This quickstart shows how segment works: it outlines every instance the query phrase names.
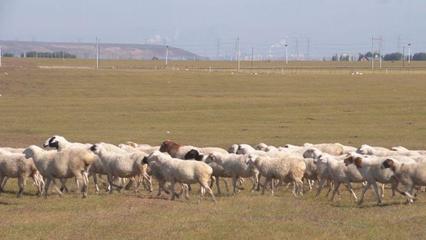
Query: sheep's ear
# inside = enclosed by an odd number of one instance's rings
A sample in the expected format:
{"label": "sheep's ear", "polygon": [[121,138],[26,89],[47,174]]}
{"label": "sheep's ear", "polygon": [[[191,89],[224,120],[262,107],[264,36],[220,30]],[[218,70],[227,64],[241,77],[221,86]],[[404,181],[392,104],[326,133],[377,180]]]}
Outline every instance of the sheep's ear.
{"label": "sheep's ear", "polygon": [[386,168],[390,168],[391,170],[395,171],[395,164],[393,160],[391,159],[386,159],[383,163],[382,165]]}
{"label": "sheep's ear", "polygon": [[96,152],[97,148],[96,144],[95,144],[91,146],[90,149],[90,150],[94,152],[95,150]]}
{"label": "sheep's ear", "polygon": [[149,157],[145,156],[142,161],[142,164],[148,164],[148,158]]}
{"label": "sheep's ear", "polygon": [[353,161],[353,158],[350,156],[344,159],[345,166],[346,166],[350,165]]}

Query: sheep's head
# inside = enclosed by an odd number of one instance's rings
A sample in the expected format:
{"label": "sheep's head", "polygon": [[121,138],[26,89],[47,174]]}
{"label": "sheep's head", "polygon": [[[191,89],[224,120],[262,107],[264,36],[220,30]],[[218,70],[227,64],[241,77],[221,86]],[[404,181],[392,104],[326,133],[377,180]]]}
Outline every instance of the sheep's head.
{"label": "sheep's head", "polygon": [[175,148],[179,148],[180,145],[179,145],[174,142],[170,140],[165,140],[161,145],[159,151],[162,152],[168,152],[172,149]]}
{"label": "sheep's head", "polygon": [[315,148],[311,148],[307,149],[303,154],[303,157],[306,158],[312,158],[317,159],[321,154],[322,156],[322,152],[319,150]]}
{"label": "sheep's head", "polygon": [[214,162],[218,164],[222,164],[222,161],[218,154],[212,153],[211,153],[206,157],[205,162],[208,163]]}
{"label": "sheep's head", "polygon": [[236,153],[239,147],[239,145],[237,144],[233,144],[233,146],[232,144],[228,150],[229,153]]}
{"label": "sheep's head", "polygon": [[35,146],[33,145],[30,146],[23,151],[23,155],[24,154],[26,159],[32,158],[34,155],[34,150]]}
{"label": "sheep's head", "polygon": [[358,168],[362,168],[362,159],[363,158],[359,157],[350,156],[344,159],[345,166],[347,166],[351,164],[353,164]]}
{"label": "sheep's head", "polygon": [[373,155],[374,153],[374,151],[372,147],[368,145],[364,144],[359,148],[358,147],[357,153],[363,154],[366,155]]}
{"label": "sheep's head", "polygon": [[44,144],[43,145],[44,149],[45,148],[49,147],[57,149],[59,148],[59,142],[60,136],[55,135],[46,140]]}
{"label": "sheep's head", "polygon": [[200,154],[198,150],[194,149],[192,149],[186,153],[184,157],[185,160],[194,159],[198,161],[201,161],[202,160],[204,156]]}
{"label": "sheep's head", "polygon": [[258,157],[256,154],[248,154],[246,158],[246,162],[245,160],[246,164],[247,164],[251,165],[255,163],[255,162]]}
{"label": "sheep's head", "polygon": [[387,159],[382,163],[382,167],[384,168],[388,168],[392,170],[394,173],[396,168],[395,164],[395,161],[391,159]]}
{"label": "sheep's head", "polygon": [[255,148],[257,150],[265,151],[268,146],[269,145],[267,145],[264,143],[260,143],[256,145]]}

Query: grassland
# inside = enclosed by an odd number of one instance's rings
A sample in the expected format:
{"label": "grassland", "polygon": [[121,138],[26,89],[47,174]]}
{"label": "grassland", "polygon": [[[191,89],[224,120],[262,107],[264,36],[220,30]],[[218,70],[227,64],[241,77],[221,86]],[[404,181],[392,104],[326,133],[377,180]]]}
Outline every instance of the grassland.
{"label": "grassland", "polygon": [[[41,144],[49,135],[60,134],[75,141],[90,142],[101,141],[119,143],[129,140],[157,145],[166,138],[192,145],[212,145],[226,147],[233,143],[301,144],[305,142],[338,142],[356,146],[363,143],[386,146],[401,145],[411,148],[426,149],[424,138],[426,134],[426,78],[425,63],[418,63],[413,67],[402,70],[397,67],[399,63],[387,66],[388,70],[369,72],[367,63],[342,68],[335,65],[307,63],[313,66],[303,70],[303,64],[295,62],[293,70],[273,71],[259,67],[255,74],[247,69],[239,74],[231,71],[208,71],[210,62],[177,62],[164,69],[151,62],[103,62],[102,70],[65,68],[59,69],[41,69],[37,66],[93,66],[92,62],[76,60],[29,60],[7,59],[0,71],[0,146],[24,147],[30,144]],[[391,199],[387,193],[384,206],[375,207],[373,195],[369,195],[365,207],[359,208],[351,201],[349,194],[344,191],[338,201],[331,203],[323,196],[318,199],[308,192],[303,199],[295,200],[287,190],[281,189],[275,197],[244,191],[236,197],[227,194],[218,197],[217,205],[205,200],[199,203],[195,194],[190,201],[170,201],[153,198],[148,192],[92,195],[83,201],[76,193],[60,198],[54,194],[46,200],[34,196],[34,190],[29,183],[29,194],[20,199],[15,198],[16,185],[11,181],[6,188],[8,192],[0,195],[0,226],[2,239],[70,239],[79,238],[88,239],[195,238],[216,239],[233,238],[240,239],[253,238],[283,239],[307,237],[315,239],[381,239],[422,238],[426,233],[423,225],[426,220],[426,196],[422,193],[414,206],[406,206],[402,197]],[[226,68],[232,69],[231,63],[212,63]],[[362,69],[363,75],[351,75],[352,70]]]}

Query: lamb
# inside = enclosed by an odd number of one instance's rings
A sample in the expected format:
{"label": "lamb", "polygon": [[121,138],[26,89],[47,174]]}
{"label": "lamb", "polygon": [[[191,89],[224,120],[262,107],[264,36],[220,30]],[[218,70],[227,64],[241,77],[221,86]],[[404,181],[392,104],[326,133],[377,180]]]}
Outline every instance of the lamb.
{"label": "lamb", "polygon": [[[141,152],[132,152],[134,153],[123,152],[109,151],[104,145],[100,144],[95,144],[90,147],[91,151],[99,157],[101,164],[101,170],[97,169],[97,171],[107,174],[109,184],[120,189],[123,187],[114,184],[113,179],[116,178],[125,178],[134,177],[146,174],[142,162],[143,158],[148,154]],[[113,189],[111,186],[109,191],[111,194]]]}
{"label": "lamb", "polygon": [[18,178],[18,188],[17,197],[21,197],[23,193],[27,178],[30,177],[34,180],[34,182],[37,187],[39,193],[41,193],[43,185],[44,184],[43,179],[37,170],[32,159],[26,159],[24,153],[12,153],[0,150],[0,192],[3,192],[4,185],[7,183],[3,180],[6,178]]}
{"label": "lamb", "polygon": [[262,194],[264,194],[265,188],[268,183],[272,184],[271,185],[271,191],[273,196],[274,192],[274,184],[273,179],[276,179],[287,182],[292,181],[294,185],[293,194],[295,197],[303,195],[303,183],[302,179],[304,175],[306,167],[305,163],[302,158],[297,158],[293,156],[289,155],[280,157],[272,158],[268,156],[257,156],[254,154],[249,154],[247,161],[248,164],[256,167],[260,174],[262,176],[266,178],[265,182],[263,186]]}
{"label": "lamb", "polygon": [[78,187],[82,183],[81,191],[83,198],[87,197],[88,174],[88,170],[91,165],[96,160],[96,156],[88,150],[77,148],[68,148],[61,151],[47,151],[35,145],[31,145],[23,151],[27,159],[32,158],[36,167],[42,176],[47,179],[46,182],[44,192],[44,196],[47,197],[50,184],[53,181],[54,186],[60,195],[63,193],[56,187],[55,177],[60,179],[76,177]]}
{"label": "lamb", "polygon": [[396,190],[407,197],[408,203],[412,203],[415,198],[413,192],[415,186],[426,186],[426,163],[401,163],[395,160],[389,158],[382,162],[383,168],[389,169],[393,172],[393,177],[404,187],[403,191]]}
{"label": "lamb", "polygon": [[160,171],[153,176],[160,176],[159,181],[163,186],[165,181],[171,182],[172,193],[171,200],[174,200],[176,195],[175,190],[175,184],[177,183],[190,184],[199,183],[201,188],[201,198],[206,190],[211,196],[214,202],[216,202],[214,194],[209,186],[208,182],[213,172],[212,168],[210,166],[203,162],[192,160],[183,160],[175,158],[161,152],[157,151],[152,153],[148,156],[143,159],[143,162],[149,164],[150,166],[154,164],[158,164],[159,168],[152,168],[153,171]]}
{"label": "lamb", "polygon": [[315,160],[312,158],[304,158],[305,163],[306,167],[305,172],[303,178],[303,180],[307,180],[310,192],[312,189],[313,183],[318,180],[317,168]]}
{"label": "lamb", "polygon": [[231,177],[233,186],[233,193],[236,194],[237,192],[237,181],[239,177],[246,178],[253,178],[254,182],[251,190],[254,190],[258,184],[259,178],[259,171],[254,167],[247,164],[246,160],[247,156],[245,155],[234,154],[230,153],[226,154],[218,153],[210,153],[204,161],[209,164],[213,162],[223,167],[223,177]]}

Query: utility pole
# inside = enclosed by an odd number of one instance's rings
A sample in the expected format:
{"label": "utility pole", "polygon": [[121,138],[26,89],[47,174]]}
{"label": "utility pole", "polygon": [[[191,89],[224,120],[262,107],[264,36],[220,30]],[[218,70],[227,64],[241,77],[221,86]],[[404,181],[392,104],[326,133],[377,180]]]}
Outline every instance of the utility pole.
{"label": "utility pole", "polygon": [[374,38],[373,36],[371,40],[372,40],[371,44],[372,42],[371,49],[371,53],[372,57],[370,58],[372,58],[371,63],[371,69],[374,70],[374,57],[375,59],[374,50]]}
{"label": "utility pole", "polygon": [[239,41],[240,41],[239,37],[237,37],[236,42],[236,52],[237,68],[237,72],[241,71],[240,70],[240,45]]}
{"label": "utility pole", "polygon": [[251,51],[251,68],[253,68],[254,54],[254,49],[252,46]]}
{"label": "utility pole", "polygon": [[411,62],[411,43],[408,43],[408,64],[412,63]]}
{"label": "utility pole", "polygon": [[216,57],[218,61],[220,57],[220,47],[221,43],[219,38],[217,41],[217,48]]}
{"label": "utility pole", "polygon": [[285,62],[287,66],[288,64],[288,45],[286,42],[284,46],[285,48]]}
{"label": "utility pole", "polygon": [[382,52],[381,54],[382,50],[382,44],[383,40],[381,36],[378,40],[379,40],[379,67],[381,70],[382,66]]}
{"label": "utility pole", "polygon": [[166,51],[165,64],[167,67],[168,63],[168,59],[169,51],[169,47],[170,46],[166,45]]}
{"label": "utility pole", "polygon": [[404,69],[405,66],[405,46],[403,46],[402,51],[402,65]]}
{"label": "utility pole", "polygon": [[299,49],[298,38],[296,38],[296,60],[299,60]]}
{"label": "utility pole", "polygon": [[96,36],[96,69],[99,69],[99,40]]}
{"label": "utility pole", "polygon": [[306,60],[310,60],[310,38],[307,38],[307,53]]}

